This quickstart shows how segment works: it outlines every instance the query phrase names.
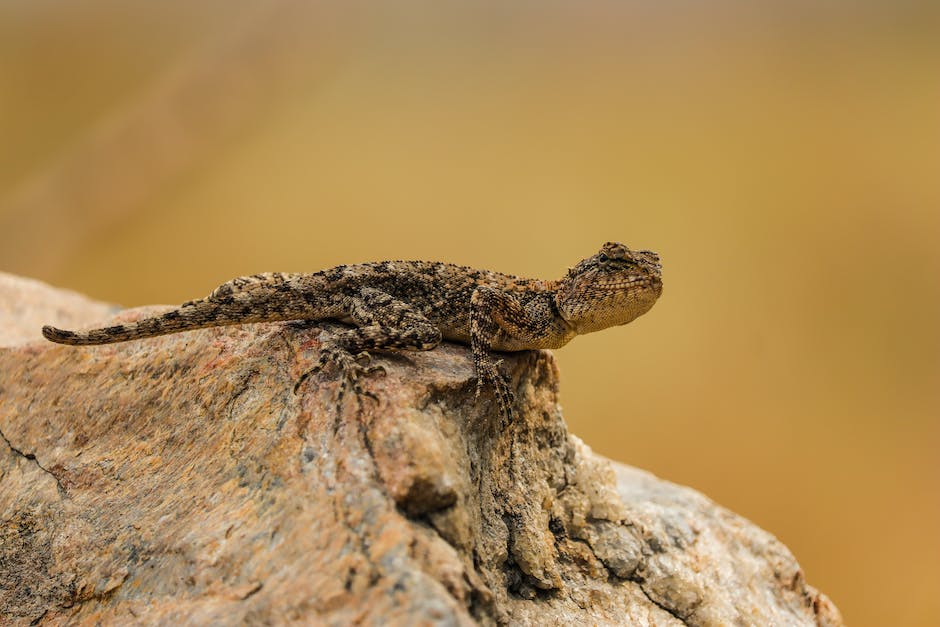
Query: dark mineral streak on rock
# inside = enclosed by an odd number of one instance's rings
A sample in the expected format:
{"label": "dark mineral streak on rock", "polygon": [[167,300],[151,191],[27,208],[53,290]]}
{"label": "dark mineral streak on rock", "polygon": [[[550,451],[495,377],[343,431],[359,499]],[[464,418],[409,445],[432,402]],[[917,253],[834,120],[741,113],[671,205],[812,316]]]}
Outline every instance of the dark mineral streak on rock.
{"label": "dark mineral streak on rock", "polygon": [[[450,345],[404,357],[374,356],[389,374],[365,383],[378,400],[333,402],[338,382],[326,373],[314,376],[297,396],[291,392],[296,378],[317,360],[321,329],[281,323],[207,330],[106,346],[79,348],[46,344],[37,333],[44,322],[74,327],[108,322],[108,307],[22,279],[0,274],[0,303],[19,302],[0,311],[0,432],[0,611],[4,624],[194,624],[285,623],[405,625],[552,624],[708,625],[723,624],[841,625],[837,609],[806,582],[794,558],[776,539],[695,492],[601,459],[567,431],[557,403],[558,374],[550,353],[507,355],[505,365],[518,399],[518,419],[503,427],[493,397],[474,398],[474,371],[466,348]],[[130,321],[150,310],[123,311],[112,323]]]}

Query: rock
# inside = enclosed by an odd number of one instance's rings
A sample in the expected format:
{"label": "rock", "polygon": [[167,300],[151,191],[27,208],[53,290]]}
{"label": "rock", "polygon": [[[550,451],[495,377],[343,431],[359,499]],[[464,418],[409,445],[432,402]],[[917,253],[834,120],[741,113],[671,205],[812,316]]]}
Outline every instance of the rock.
{"label": "rock", "polygon": [[[505,357],[517,396],[518,416],[513,424],[503,426],[491,394],[476,399],[472,365],[466,347],[446,344],[431,352],[373,356],[388,374],[365,383],[375,398],[336,400],[337,376],[328,370],[311,378],[294,394],[294,382],[316,359],[321,338],[339,327],[276,323],[203,330],[107,346],[79,348],[34,341],[42,323],[107,324],[107,308],[13,276],[0,278],[0,302],[19,304],[4,311],[0,373],[0,614],[12,624],[171,624],[420,624],[841,625],[840,613],[826,597],[808,585],[791,553],[770,535],[693,491],[598,457],[566,429],[557,401],[558,374],[550,352],[532,352]],[[116,320],[131,320],[149,311],[145,309],[118,313]]]}

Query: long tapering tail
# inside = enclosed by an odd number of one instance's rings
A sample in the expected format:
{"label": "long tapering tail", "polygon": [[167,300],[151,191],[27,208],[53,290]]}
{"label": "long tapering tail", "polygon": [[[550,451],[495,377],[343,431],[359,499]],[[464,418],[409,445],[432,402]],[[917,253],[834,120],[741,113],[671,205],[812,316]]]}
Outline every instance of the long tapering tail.
{"label": "long tapering tail", "polygon": [[71,345],[95,345],[121,342],[141,338],[150,337],[188,330],[235,323],[224,313],[224,309],[220,304],[204,301],[197,301],[190,304],[158,315],[145,318],[132,322],[105,327],[78,331],[66,330],[47,325],[42,328],[43,337],[53,342]]}
{"label": "long tapering tail", "polygon": [[43,337],[53,342],[71,345],[93,345],[113,343],[203,328],[247,323],[319,318],[316,309],[302,299],[283,298],[283,284],[290,275],[276,275],[272,274],[241,279],[242,283],[231,282],[220,287],[207,298],[188,302],[178,308],[133,322],[94,329],[78,331],[66,330],[47,325],[42,328]]}
{"label": "long tapering tail", "polygon": [[157,316],[145,318],[134,322],[87,330],[77,331],[64,330],[51,326],[43,326],[42,331],[44,337],[52,342],[71,345],[92,345],[114,343],[171,333],[179,331],[226,324],[221,321],[215,321],[210,318],[195,319],[181,308]]}

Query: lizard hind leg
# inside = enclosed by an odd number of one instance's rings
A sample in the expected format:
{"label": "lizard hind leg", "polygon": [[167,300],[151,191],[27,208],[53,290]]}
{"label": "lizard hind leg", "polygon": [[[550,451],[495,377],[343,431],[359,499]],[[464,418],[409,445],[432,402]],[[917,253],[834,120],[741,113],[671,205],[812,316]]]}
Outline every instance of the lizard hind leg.
{"label": "lizard hind leg", "polygon": [[303,278],[303,274],[291,273],[269,272],[252,275],[237,277],[218,286],[206,297],[185,302],[180,306],[185,307],[194,306],[204,302],[222,302],[237,294],[263,290],[288,291]]}
{"label": "lizard hind leg", "polygon": [[342,332],[324,343],[319,360],[315,366],[303,374],[295,386],[295,393],[308,377],[321,371],[330,363],[339,370],[342,379],[336,400],[339,406],[350,390],[358,397],[365,396],[375,399],[375,395],[363,389],[361,381],[364,377],[384,373],[384,367],[371,364],[370,350],[400,349],[409,350],[431,350],[441,342],[441,331],[422,314],[409,305],[379,290],[371,288],[362,288],[358,295],[349,299],[349,315],[358,326]]}
{"label": "lizard hind leg", "polygon": [[253,275],[238,277],[220,285],[206,297],[210,300],[219,300],[236,293],[267,288],[280,285],[289,286],[303,275],[275,272],[267,272]]}

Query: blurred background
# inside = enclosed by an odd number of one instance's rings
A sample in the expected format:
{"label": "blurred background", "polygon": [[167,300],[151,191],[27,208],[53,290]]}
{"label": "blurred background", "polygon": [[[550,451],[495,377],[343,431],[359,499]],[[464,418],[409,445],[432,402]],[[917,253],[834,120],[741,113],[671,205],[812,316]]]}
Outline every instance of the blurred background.
{"label": "blurred background", "polygon": [[127,306],[182,302],[235,276],[263,271],[311,271],[341,263],[392,258],[438,259],[525,275],[554,278],[609,239],[656,250],[663,256],[665,292],[653,311],[629,326],[578,339],[558,353],[565,415],[571,429],[600,453],[697,489],[775,534],[795,552],[810,582],[831,596],[851,625],[940,625],[940,81],[940,5],[922,2],[504,2],[238,2],[214,0],[144,3],[121,0],[4,0],[0,10],[0,268]]}

